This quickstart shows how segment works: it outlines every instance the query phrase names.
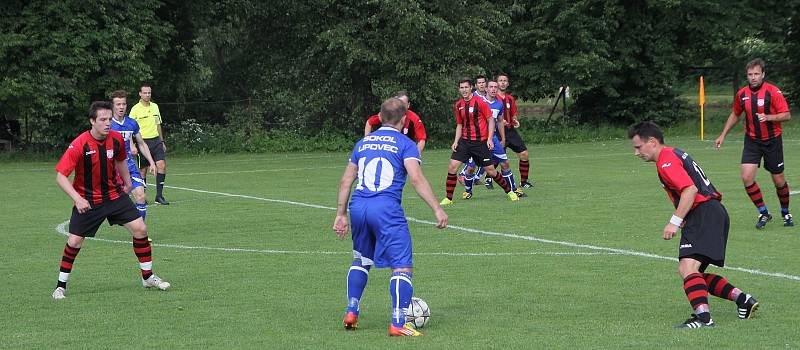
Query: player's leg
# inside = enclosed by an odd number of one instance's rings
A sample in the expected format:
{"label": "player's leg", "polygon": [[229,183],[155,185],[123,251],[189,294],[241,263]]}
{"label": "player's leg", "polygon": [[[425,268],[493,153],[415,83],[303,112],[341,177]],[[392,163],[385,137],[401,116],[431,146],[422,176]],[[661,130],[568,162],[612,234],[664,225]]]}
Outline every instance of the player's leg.
{"label": "player's leg", "polygon": [[59,269],[59,273],[57,281],[57,285],[52,295],[53,298],[57,300],[64,299],[66,296],[66,288],[73,265],[83,243],[84,237],[70,233],[66,244],[65,245]]}
{"label": "player's leg", "polygon": [[528,180],[529,174],[530,165],[529,161],[529,157],[527,149],[519,153],[518,152],[519,160],[519,167],[521,180],[520,187],[525,188],[530,188],[534,185]]}
{"label": "player's leg", "polygon": [[367,212],[365,203],[357,202],[351,202],[350,211],[351,234],[352,242],[353,260],[347,274],[347,297],[348,303],[343,322],[345,329],[356,329],[360,310],[360,302],[368,282],[369,272],[373,264],[375,245],[375,237],[374,233],[370,231],[369,220],[375,220],[378,218],[370,218]]}
{"label": "player's leg", "polygon": [[469,150],[469,144],[463,139],[458,142],[456,150],[451,155],[451,159],[448,167],[448,171],[446,181],[446,197],[439,203],[442,205],[448,205],[452,204],[453,194],[456,186],[457,180],[456,172],[462,164],[468,161],[470,157]]}
{"label": "player's leg", "polygon": [[510,200],[514,201],[518,201],[518,196],[512,191],[510,186],[498,171],[494,167],[491,163],[483,165],[486,170],[486,174],[494,179],[494,180],[504,191],[508,196]]}
{"label": "player's leg", "polygon": [[133,251],[138,260],[142,278],[142,283],[143,287],[148,288],[154,287],[164,291],[169,288],[170,284],[153,273],[152,252],[152,247],[148,238],[147,227],[136,208],[128,197],[121,197],[107,204],[111,212],[108,218],[109,223],[113,225],[115,224],[122,225],[128,230],[132,237],[132,241]]}
{"label": "player's leg", "polygon": [[759,212],[759,216],[755,225],[756,229],[762,229],[772,219],[767,206],[763,200],[763,196],[759,185],[755,180],[757,170],[764,155],[762,148],[753,140],[746,136],[744,140],[741,162],[741,178],[747,194]]}
{"label": "player's leg", "polygon": [[468,199],[472,198],[472,192],[477,168],[474,161],[471,157],[468,162],[464,165],[465,173],[463,183],[465,191],[462,195],[462,199]]}
{"label": "player's leg", "polygon": [[146,184],[144,179],[134,164],[129,160],[128,168],[130,173],[131,183],[131,188],[130,192],[132,195],[138,211],[143,220],[146,221],[147,205],[145,189],[146,188]]}
{"label": "player's leg", "polygon": [[390,336],[417,336],[422,334],[406,325],[406,311],[410,304],[413,293],[413,258],[411,236],[403,209],[397,204],[382,205],[383,210],[374,208],[371,216],[379,216],[378,222],[375,227],[378,233],[376,241],[376,254],[375,261],[377,267],[389,267],[393,270],[389,283],[389,292],[392,304],[389,332]]}
{"label": "player's leg", "polygon": [[751,295],[745,293],[731,284],[727,279],[719,275],[710,273],[702,273],[708,287],[708,292],[716,297],[733,301],[737,304],[738,313],[739,319],[747,319],[751,317],[758,307],[758,301]]}
{"label": "player's leg", "polygon": [[703,263],[695,258],[689,257],[682,257],[679,261],[679,272],[683,280],[683,288],[685,293],[694,313],[691,318],[676,326],[679,328],[696,328],[712,326],[714,325],[711,315],[708,303],[708,287],[703,275],[700,270]]}
{"label": "player's leg", "polygon": [[784,226],[794,226],[792,216],[789,212],[790,190],[784,175],[784,160],[783,153],[782,138],[778,137],[768,142],[764,147],[764,168],[771,173],[772,180],[775,186],[777,195],[779,199]]}
{"label": "player's leg", "polygon": [[155,201],[160,204],[167,205],[170,203],[163,198],[163,189],[166,176],[166,169],[165,152],[163,146],[163,142],[156,138],[157,139],[151,139],[145,140],[153,159],[156,163],[156,194]]}
{"label": "player's leg", "polygon": [[406,325],[406,311],[410,304],[413,293],[413,288],[412,279],[413,273],[412,268],[393,268],[390,280],[389,290],[392,302],[392,313],[391,324],[389,330],[390,336],[420,336],[422,334],[411,327]]}

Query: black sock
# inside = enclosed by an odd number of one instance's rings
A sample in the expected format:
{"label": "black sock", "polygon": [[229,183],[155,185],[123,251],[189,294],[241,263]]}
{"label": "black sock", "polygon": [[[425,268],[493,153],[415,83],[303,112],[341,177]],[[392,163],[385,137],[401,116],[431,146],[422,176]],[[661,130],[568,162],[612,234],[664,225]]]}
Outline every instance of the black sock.
{"label": "black sock", "polygon": [[163,188],[166,175],[166,174],[161,173],[157,173],[156,177],[157,189],[157,197],[162,197]]}

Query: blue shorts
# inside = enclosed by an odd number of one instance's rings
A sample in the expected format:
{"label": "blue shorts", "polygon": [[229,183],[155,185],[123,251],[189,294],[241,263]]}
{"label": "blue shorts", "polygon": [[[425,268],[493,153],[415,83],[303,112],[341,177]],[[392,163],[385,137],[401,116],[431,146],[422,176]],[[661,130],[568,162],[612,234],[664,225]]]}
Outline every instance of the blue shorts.
{"label": "blue shorts", "polygon": [[352,201],[349,206],[353,246],[353,258],[361,260],[362,265],[374,265],[378,268],[413,268],[412,255],[412,245],[410,233],[404,212],[399,202],[395,200],[390,200],[375,198],[370,198],[368,204],[363,200]]}
{"label": "blue shorts", "polygon": [[131,182],[131,191],[138,187],[142,187],[147,188],[146,184],[139,171],[133,159],[129,158],[127,160],[127,166],[130,174]]}

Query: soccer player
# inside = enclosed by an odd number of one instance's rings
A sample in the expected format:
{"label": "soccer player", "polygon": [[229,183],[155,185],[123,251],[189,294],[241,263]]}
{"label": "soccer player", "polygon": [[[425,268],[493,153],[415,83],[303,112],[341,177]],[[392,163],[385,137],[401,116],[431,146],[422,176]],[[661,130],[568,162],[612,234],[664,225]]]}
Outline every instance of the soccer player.
{"label": "soccer player", "polygon": [[[498,82],[491,80],[487,82],[487,92],[484,101],[489,105],[496,127],[493,139],[494,147],[491,151],[493,164],[499,164],[501,168],[501,173],[503,177],[519,198],[528,196],[520,189],[516,188],[515,180],[508,161],[508,157],[503,146],[506,141],[504,130],[504,119],[500,117],[504,110],[503,102],[497,99],[496,95],[498,88]],[[463,199],[469,199],[473,196],[472,189],[474,182],[480,179],[480,172],[474,175],[475,165],[474,160],[470,159],[465,167],[465,179],[464,181],[465,191],[462,196]],[[491,189],[491,178],[487,176],[486,181],[486,187]]]}
{"label": "soccer player", "polygon": [[475,89],[472,93],[476,96],[485,98],[487,91],[486,92],[487,85],[487,81],[486,76],[481,74],[476,77],[475,82]]}
{"label": "soccer player", "polygon": [[721,195],[711,183],[697,163],[685,151],[664,145],[663,132],[654,122],[646,121],[631,126],[628,131],[628,137],[631,141],[636,156],[647,162],[655,162],[657,173],[664,189],[676,209],[663,230],[663,239],[670,240],[675,236],[678,229],[682,228],[678,253],[679,259],[678,270],[683,280],[683,288],[694,312],[688,320],[676,326],[678,328],[697,328],[714,326],[708,303],[708,294],[737,302],[739,319],[749,319],[758,306],[756,299],[730,284],[723,276],[705,272],[710,264],[724,266],[726,246],[729,228],[729,216],[721,201]]}
{"label": "soccer player", "polygon": [[[156,162],[157,172],[156,177],[157,193],[154,201],[165,206],[170,203],[163,198],[163,188],[166,175],[166,164],[165,159],[166,147],[161,126],[162,122],[161,114],[157,104],[151,101],[152,93],[152,89],[149,84],[145,83],[140,86],[139,95],[141,99],[138,103],[133,106],[130,112],[130,117],[136,121],[139,125],[141,134],[146,143],[153,158]],[[139,157],[140,163],[140,173],[144,175],[149,164],[147,158]]]}
{"label": "soccer player", "polygon": [[784,176],[784,164],[781,122],[789,121],[791,117],[787,102],[778,88],[764,81],[765,74],[764,70],[765,64],[762,59],[754,59],[746,65],[748,84],[736,93],[733,103],[733,111],[729,116],[720,135],[715,142],[717,149],[721,147],[728,132],[737,123],[742,112],[745,112],[744,133],[744,144],[741,161],[741,176],[746,192],[760,213],[755,225],[756,229],[762,229],[773,218],[764,202],[760,187],[755,180],[756,173],[763,157],[765,169],[770,172],[780,203],[784,226],[794,226],[792,216],[789,212],[790,192],[788,184]]}
{"label": "soccer player", "polygon": [[[57,300],[66,298],[66,287],[74,263],[85,237],[93,237],[105,219],[112,225],[123,225],[133,236],[133,250],[138,259],[142,277],[142,283],[145,288],[154,287],[164,291],[171,286],[152,272],[151,244],[148,242],[146,225],[130,198],[125,193],[127,188],[132,187],[126,161],[126,147],[123,137],[118,132],[111,130],[112,116],[112,104],[105,101],[92,102],[89,113],[91,128],[73,140],[55,168],[57,172],[56,181],[59,186],[74,202],[69,227],[69,233],[62,257],[57,285],[51,296]],[[72,184],[68,178],[74,170],[75,174]]]}
{"label": "soccer player", "polygon": [[379,115],[383,124],[380,129],[366,136],[356,144],[339,186],[336,216],[332,228],[342,240],[348,231],[347,210],[352,185],[357,179],[355,192],[349,202],[350,220],[352,224],[353,260],[347,276],[347,287],[348,305],[343,323],[346,330],[357,328],[360,300],[367,283],[369,271],[373,264],[378,268],[391,267],[392,273],[389,285],[392,303],[392,311],[389,336],[418,336],[422,334],[406,324],[405,315],[413,294],[412,275],[413,268],[411,236],[401,203],[402,191],[408,176],[417,192],[435,214],[438,228],[447,227],[448,216],[437,202],[431,188],[420,167],[420,153],[413,141],[401,134],[406,112],[406,103],[400,99],[390,98],[382,103]]}
{"label": "soccer player", "polygon": [[143,220],[146,221],[146,213],[147,207],[145,189],[147,185],[140,174],[132,155],[131,150],[135,147],[133,141],[135,140],[138,144],[142,154],[148,162],[150,174],[156,176],[156,166],[144,141],[139,131],[139,126],[137,122],[125,115],[127,108],[127,92],[123,90],[112,91],[113,120],[112,118],[111,129],[120,133],[128,146],[126,147],[127,165],[131,180],[131,186],[130,193],[133,195],[136,206]]}
{"label": "soccer player", "polygon": [[529,188],[533,187],[533,183],[528,180],[530,164],[529,163],[529,156],[527,148],[522,138],[517,131],[520,125],[517,116],[517,107],[515,98],[507,90],[509,83],[508,75],[504,73],[499,73],[496,78],[498,85],[498,99],[502,101],[504,105],[505,132],[506,142],[504,146],[509,148],[517,154],[519,158],[519,169],[521,178],[520,188]]}
{"label": "soccer player", "polygon": [[[410,109],[410,102],[408,94],[404,89],[395,93],[394,97],[399,99],[405,102],[407,110],[406,113],[405,125],[403,126],[402,133],[411,139],[416,142],[419,152],[422,153],[426,143],[426,130],[419,116]],[[378,113],[369,118],[365,125],[364,136],[366,136],[372,132],[375,127],[380,127],[382,124]]]}
{"label": "soccer player", "polygon": [[487,175],[493,178],[513,202],[519,200],[518,196],[512,191],[510,186],[495,169],[491,161],[491,149],[495,148],[493,139],[495,128],[495,122],[488,104],[482,98],[473,96],[471,80],[463,77],[458,84],[458,88],[462,98],[455,103],[454,108],[456,119],[456,130],[453,144],[451,145],[452,153],[446,181],[446,197],[439,203],[443,205],[451,205],[457,178],[456,173],[461,165],[471,158],[480,166],[484,167]]}

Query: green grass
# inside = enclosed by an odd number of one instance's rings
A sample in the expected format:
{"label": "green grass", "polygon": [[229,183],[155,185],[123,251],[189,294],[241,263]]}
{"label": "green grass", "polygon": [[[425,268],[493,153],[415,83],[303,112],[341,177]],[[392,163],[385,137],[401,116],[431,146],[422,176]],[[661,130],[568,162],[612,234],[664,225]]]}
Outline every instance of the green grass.
{"label": "green grass", "polygon": [[[76,262],[65,301],[50,300],[65,239],[55,229],[69,217],[71,203],[55,184],[54,162],[0,162],[3,204],[0,226],[6,240],[0,247],[5,283],[0,287],[4,348],[131,348],[144,346],[170,348],[435,348],[439,349],[622,348],[800,348],[796,325],[798,280],[738,270],[712,268],[763,303],[754,320],[738,321],[734,304],[711,297],[716,328],[682,332],[671,328],[690,314],[675,261],[544,242],[548,240],[674,257],[678,241],[664,241],[659,237],[673,210],[658,182],[653,164],[636,160],[626,139],[605,142],[530,146],[534,187],[520,203],[509,203],[498,189],[491,191],[479,188],[471,201],[458,200],[447,209],[452,227],[441,231],[425,223],[411,222],[415,253],[414,293],[429,302],[433,315],[422,339],[390,339],[386,334],[389,319],[388,270],[373,270],[363,303],[359,330],[346,333],[340,324],[345,304],[345,276],[351,259],[349,241],[338,241],[331,229],[338,181],[348,154],[244,154],[170,158],[167,183],[166,196],[174,204],[149,207],[148,222],[154,243],[154,270],[174,285],[168,292],[142,290],[128,234],[120,227],[101,227],[98,237],[123,243],[87,240]],[[761,232],[752,228],[757,214],[738,180],[741,134],[736,131],[720,151],[694,137],[667,137],[668,142],[688,150],[723,194],[732,222],[727,254],[729,267],[800,276],[800,228],[785,228],[775,221]],[[431,150],[424,153],[424,171],[441,197],[449,151]],[[799,140],[785,136],[788,183],[798,185]],[[432,214],[409,185],[405,193],[406,216],[433,221]],[[778,202],[766,173],[758,173],[767,204],[776,209]],[[295,204],[306,203],[326,207],[316,208]]]}

